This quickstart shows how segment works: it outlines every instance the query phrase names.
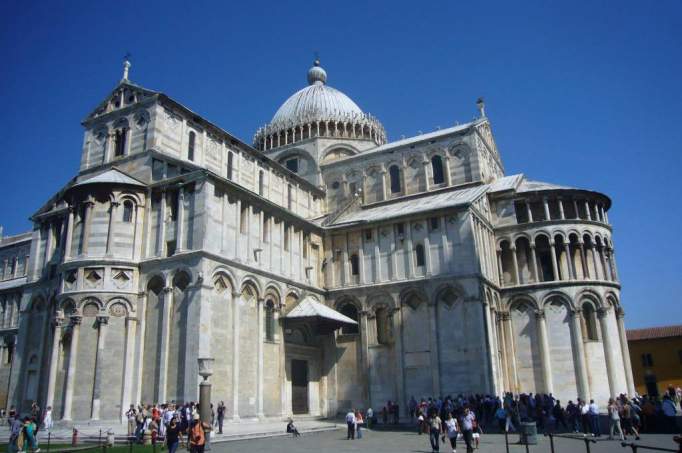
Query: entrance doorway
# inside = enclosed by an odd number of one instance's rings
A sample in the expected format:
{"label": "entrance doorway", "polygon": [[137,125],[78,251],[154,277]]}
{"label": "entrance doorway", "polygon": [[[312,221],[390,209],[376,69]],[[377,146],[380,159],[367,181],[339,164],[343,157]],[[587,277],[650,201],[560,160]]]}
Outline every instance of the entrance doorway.
{"label": "entrance doorway", "polygon": [[292,410],[293,414],[305,414],[309,413],[308,388],[308,362],[304,360],[298,360],[292,359],[291,363],[292,377]]}

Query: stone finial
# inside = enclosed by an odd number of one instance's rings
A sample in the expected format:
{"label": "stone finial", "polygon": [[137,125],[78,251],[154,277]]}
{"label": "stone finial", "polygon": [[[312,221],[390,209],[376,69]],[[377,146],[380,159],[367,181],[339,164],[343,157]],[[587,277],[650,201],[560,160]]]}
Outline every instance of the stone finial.
{"label": "stone finial", "polygon": [[130,58],[131,56],[129,52],[124,56],[123,71],[123,75],[122,80],[126,80],[127,81],[129,77],[129,70],[131,66]]}
{"label": "stone finial", "polygon": [[481,119],[486,117],[485,110],[485,103],[483,97],[479,97],[476,102],[477,107],[479,111]]}

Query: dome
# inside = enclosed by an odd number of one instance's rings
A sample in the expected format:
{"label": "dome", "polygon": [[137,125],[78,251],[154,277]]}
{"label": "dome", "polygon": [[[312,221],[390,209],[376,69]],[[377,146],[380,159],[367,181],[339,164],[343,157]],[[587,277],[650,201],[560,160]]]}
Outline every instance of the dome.
{"label": "dome", "polygon": [[285,145],[307,138],[320,136],[345,138],[366,139],[374,141],[378,145],[385,143],[386,139],[383,127],[376,118],[363,112],[357,104],[341,91],[327,85],[327,74],[317,59],[307,73],[308,86],[298,91],[288,98],[276,112],[270,123],[258,130],[254,139],[255,146],[263,150]]}
{"label": "dome", "polygon": [[307,76],[309,85],[295,93],[285,101],[272,118],[270,126],[289,124],[296,125],[316,120],[340,119],[344,120],[363,115],[362,110],[347,95],[332,87],[326,85],[327,75],[325,70],[319,66],[319,61],[316,60],[313,67],[309,70]]}

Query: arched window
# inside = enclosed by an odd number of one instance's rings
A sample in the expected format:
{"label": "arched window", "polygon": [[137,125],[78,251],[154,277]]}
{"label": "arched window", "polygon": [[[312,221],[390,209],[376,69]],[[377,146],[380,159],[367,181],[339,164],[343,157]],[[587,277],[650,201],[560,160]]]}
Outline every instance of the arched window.
{"label": "arched window", "polygon": [[351,270],[351,274],[355,276],[360,274],[359,273],[359,260],[358,255],[354,254],[350,257]]}
{"label": "arched window", "polygon": [[114,140],[114,156],[119,157],[124,156],[125,153],[127,132],[126,128],[121,128],[116,130]]}
{"label": "arched window", "polygon": [[394,165],[389,168],[390,186],[391,193],[395,194],[401,192],[400,172],[398,165]]}
{"label": "arched window", "polygon": [[132,201],[128,200],[126,200],[123,204],[123,210],[122,221],[125,223],[130,223],[132,222],[133,212],[133,205]]}
{"label": "arched window", "polygon": [[582,307],[583,309],[583,315],[586,339],[594,341],[599,340],[597,325],[596,314],[592,304],[588,303],[584,303]]}
{"label": "arched window", "polygon": [[263,196],[264,192],[264,172],[265,171],[261,170],[259,172],[259,183],[258,190],[259,195]]}
{"label": "arched window", "polygon": [[425,261],[424,246],[421,244],[417,244],[415,248],[416,264],[418,266],[423,266],[425,265]]}
{"label": "arched window", "polygon": [[[355,305],[351,303],[346,303],[341,307],[340,312],[344,315],[353,320],[357,322],[358,320],[358,311]],[[347,325],[342,328],[342,334],[358,334],[358,325],[356,324],[354,325]]]}
{"label": "arched window", "polygon": [[196,135],[194,131],[190,131],[189,133],[188,146],[188,160],[193,161],[194,161],[194,157],[195,145]]}
{"label": "arched window", "polygon": [[444,183],[444,174],[442,158],[438,155],[434,155],[431,159],[433,179],[433,184],[440,184]]}
{"label": "arched window", "polygon": [[267,300],[265,304],[265,337],[266,341],[274,341],[275,332],[274,313],[274,304],[272,300]]}
{"label": "arched window", "polygon": [[233,154],[232,152],[228,152],[227,161],[227,179],[233,179]]}

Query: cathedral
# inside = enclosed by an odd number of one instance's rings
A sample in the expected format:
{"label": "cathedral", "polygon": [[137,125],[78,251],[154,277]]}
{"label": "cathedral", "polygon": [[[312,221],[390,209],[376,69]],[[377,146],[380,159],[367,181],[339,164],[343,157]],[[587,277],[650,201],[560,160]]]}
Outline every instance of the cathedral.
{"label": "cathedral", "polygon": [[392,142],[378,118],[364,112],[351,98],[327,84],[327,73],[317,60],[307,73],[307,84],[288,98],[248,144],[167,95],[130,81],[128,60],[121,81],[83,121],[84,135],[79,171],[31,215],[32,231],[0,239],[0,404],[26,411],[34,400],[61,421],[120,420],[130,404],[197,401],[200,357],[211,364],[212,401],[225,401],[227,420],[281,419],[290,416],[333,417],[351,408],[381,407],[390,399],[404,410],[410,398],[476,393],[500,395],[503,391],[550,393],[561,399],[593,398],[602,404],[611,396],[634,391],[609,213],[611,198],[598,192],[532,180],[521,174],[507,175],[481,98],[475,120]]}

